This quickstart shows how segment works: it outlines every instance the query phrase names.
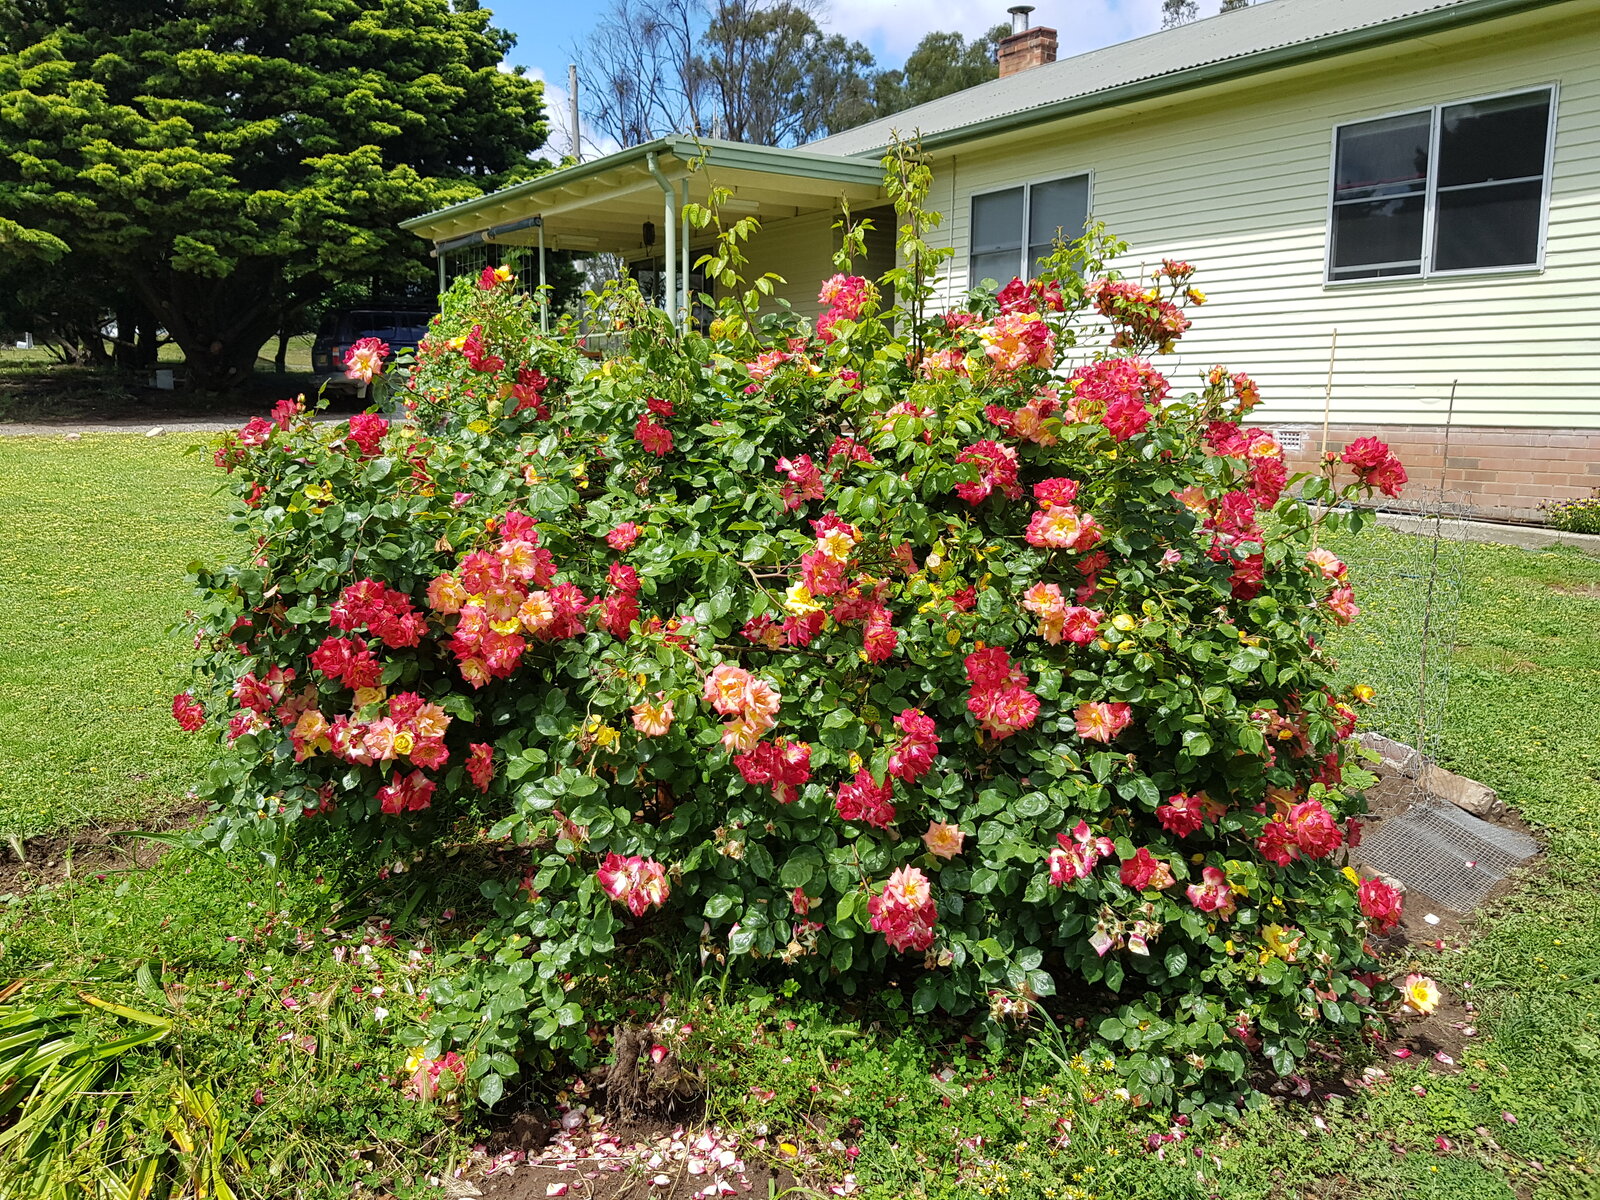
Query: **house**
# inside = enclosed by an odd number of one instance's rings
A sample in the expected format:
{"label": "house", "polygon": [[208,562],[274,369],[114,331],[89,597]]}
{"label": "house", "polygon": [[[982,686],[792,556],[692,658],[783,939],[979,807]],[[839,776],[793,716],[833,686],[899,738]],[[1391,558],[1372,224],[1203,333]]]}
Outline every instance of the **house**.
{"label": "house", "polygon": [[[550,246],[614,250],[667,276],[667,295],[688,275],[680,205],[712,182],[733,188],[732,212],[762,219],[751,267],[785,276],[783,294],[800,312],[816,312],[815,282],[831,273],[834,215],[846,201],[857,214],[882,204],[878,160],[894,132],[919,133],[934,166],[934,203],[946,216],[937,236],[955,251],[945,286],[953,296],[975,281],[1025,273],[1058,228],[1077,229],[1089,214],[1131,246],[1118,267],[1133,276],[1170,256],[1194,262],[1209,303],[1162,370],[1182,386],[1217,362],[1252,373],[1265,396],[1257,418],[1277,431],[1297,466],[1366,432],[1389,440],[1409,466],[1414,497],[1443,491],[1486,517],[1538,519],[1541,502],[1588,495],[1600,476],[1600,0],[1262,0],[1253,6],[1057,62],[1054,30],[1024,27],[1004,42],[1000,79],[792,150],[671,139],[625,151],[406,223],[446,254],[543,231]],[[869,248],[870,270],[885,266],[893,248],[882,237]]]}

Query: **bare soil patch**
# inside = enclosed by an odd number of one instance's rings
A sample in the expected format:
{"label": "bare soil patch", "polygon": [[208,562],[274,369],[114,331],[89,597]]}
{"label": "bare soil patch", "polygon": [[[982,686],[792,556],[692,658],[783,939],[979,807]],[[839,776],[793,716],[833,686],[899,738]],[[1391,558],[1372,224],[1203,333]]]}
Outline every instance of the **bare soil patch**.
{"label": "bare soil patch", "polygon": [[1600,600],[1600,584],[1592,583],[1584,584],[1550,584],[1551,590],[1563,595],[1578,598]]}
{"label": "bare soil patch", "polygon": [[139,822],[97,826],[65,834],[41,836],[23,840],[21,859],[11,842],[0,842],[0,895],[21,896],[45,886],[53,887],[69,881],[118,872],[149,869],[159,863],[169,847],[138,836],[139,832],[170,832],[191,826],[203,809],[185,808]]}
{"label": "bare soil patch", "polygon": [[490,1200],[542,1200],[554,1196],[601,1200],[681,1200],[723,1194],[761,1196],[782,1195],[798,1187],[798,1179],[789,1167],[778,1162],[777,1139],[742,1139],[723,1131],[656,1118],[618,1122],[591,1111],[579,1109],[548,1119],[538,1111],[514,1114],[478,1153],[462,1181]]}
{"label": "bare soil patch", "polygon": [[[1459,944],[1471,934],[1472,914],[1458,912],[1424,891],[1413,888],[1406,891],[1403,918],[1397,929],[1386,938],[1374,940],[1374,947],[1390,956],[1398,957],[1413,947],[1431,947],[1436,949]],[[1370,814],[1365,820],[1364,836],[1376,832],[1387,819],[1398,816],[1426,796],[1416,782],[1396,772],[1378,769],[1378,783],[1366,791]],[[1536,869],[1542,859],[1535,859],[1529,866],[1508,876],[1497,884],[1480,907],[1492,905],[1518,887],[1530,869]],[[1539,840],[1537,832],[1510,809],[1482,819],[1492,824]]]}

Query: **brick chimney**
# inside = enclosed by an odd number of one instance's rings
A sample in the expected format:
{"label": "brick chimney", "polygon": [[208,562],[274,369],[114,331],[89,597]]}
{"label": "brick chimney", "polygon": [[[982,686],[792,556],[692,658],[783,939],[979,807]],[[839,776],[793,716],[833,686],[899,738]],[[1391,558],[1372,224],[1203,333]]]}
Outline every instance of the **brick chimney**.
{"label": "brick chimney", "polygon": [[999,77],[1005,78],[1016,73],[1056,61],[1057,51],[1057,31],[1046,27],[1029,27],[1028,16],[1033,10],[1032,5],[1016,5],[1008,10],[1012,18],[1012,33],[999,42],[998,51]]}

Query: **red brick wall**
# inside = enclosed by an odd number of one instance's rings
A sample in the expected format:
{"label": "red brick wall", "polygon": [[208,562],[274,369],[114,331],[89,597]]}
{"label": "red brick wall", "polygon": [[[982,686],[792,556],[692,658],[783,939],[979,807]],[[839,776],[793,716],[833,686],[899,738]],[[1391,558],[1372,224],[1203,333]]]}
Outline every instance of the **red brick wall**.
{"label": "red brick wall", "polygon": [[[1453,427],[1449,434],[1449,461],[1444,460],[1444,431],[1441,427],[1408,425],[1370,426],[1331,424],[1328,435],[1329,449],[1336,453],[1357,436],[1374,435],[1388,443],[1406,466],[1411,482],[1397,507],[1405,507],[1407,497],[1424,506],[1436,501],[1442,484],[1447,503],[1466,505],[1474,515],[1501,520],[1543,521],[1540,506],[1553,500],[1588,498],[1600,485],[1600,430],[1541,428]],[[1291,471],[1315,469],[1321,449],[1321,425],[1286,425],[1272,427],[1290,440],[1296,430],[1302,434],[1304,448],[1298,452],[1285,448]]]}
{"label": "red brick wall", "polygon": [[1008,36],[999,42],[997,56],[999,77],[1005,78],[1021,71],[1055,62],[1057,55],[1057,31],[1047,27],[1035,27]]}

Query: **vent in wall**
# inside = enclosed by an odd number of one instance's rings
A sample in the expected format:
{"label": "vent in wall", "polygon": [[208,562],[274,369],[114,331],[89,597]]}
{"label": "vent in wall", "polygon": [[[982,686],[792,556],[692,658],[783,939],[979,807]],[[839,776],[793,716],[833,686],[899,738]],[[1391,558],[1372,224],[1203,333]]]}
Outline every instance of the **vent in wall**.
{"label": "vent in wall", "polygon": [[1305,431],[1301,429],[1277,429],[1275,433],[1276,438],[1281,447],[1287,452],[1296,453],[1303,451],[1305,447]]}

